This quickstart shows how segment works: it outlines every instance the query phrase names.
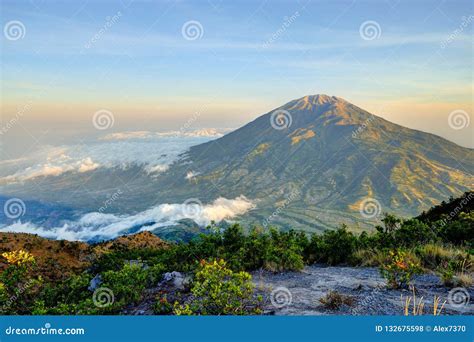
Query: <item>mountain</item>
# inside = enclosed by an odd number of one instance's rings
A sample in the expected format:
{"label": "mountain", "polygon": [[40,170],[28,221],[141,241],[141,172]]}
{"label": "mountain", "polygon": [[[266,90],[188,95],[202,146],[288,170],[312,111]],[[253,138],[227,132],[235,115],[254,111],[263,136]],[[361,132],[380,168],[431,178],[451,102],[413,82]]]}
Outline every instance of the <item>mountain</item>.
{"label": "mountain", "polygon": [[[174,195],[181,198],[198,197],[202,200],[211,199],[218,195],[231,198],[242,194],[256,201],[257,209],[248,215],[248,222],[261,224],[267,220],[271,224],[284,227],[293,227],[309,230],[331,228],[343,221],[352,224],[361,223],[361,228],[373,225],[375,217],[371,217],[371,203],[376,203],[376,212],[392,212],[405,216],[414,215],[452,196],[456,196],[472,188],[474,165],[472,149],[464,148],[437,136],[397,125],[370,113],[338,97],[323,95],[313,95],[294,100],[258,118],[239,129],[220,138],[191,148],[186,158],[177,163],[157,181],[167,187],[159,193],[166,197]],[[361,205],[365,210],[365,216],[360,214]]]}
{"label": "mountain", "polygon": [[[474,165],[473,150],[459,146],[438,136],[400,126],[368,112],[338,97],[325,95],[311,95],[294,100],[261,116],[244,126],[221,137],[192,147],[159,174],[150,174],[142,165],[130,165],[126,167],[100,168],[86,172],[66,172],[58,176],[41,178],[29,183],[3,186],[0,191],[4,196],[13,196],[62,205],[85,213],[102,209],[104,214],[112,213],[117,216],[102,216],[98,232],[110,219],[115,224],[107,228],[113,232],[134,233],[146,226],[153,227],[162,219],[154,211],[145,211],[160,204],[169,203],[180,204],[190,199],[214,206],[205,210],[209,218],[225,216],[234,204],[223,207],[214,201],[221,197],[228,199],[246,198],[254,204],[254,208],[237,218],[245,225],[273,225],[284,229],[293,228],[308,231],[322,231],[346,223],[354,230],[372,229],[385,211],[403,216],[413,216],[442,201],[472,190],[474,182]],[[198,227],[180,217],[176,226],[167,224],[151,231],[163,237],[178,236],[182,239],[188,239],[187,230],[199,231]],[[120,215],[132,213],[134,218],[122,224]],[[40,223],[47,222],[43,211]],[[167,208],[161,208],[159,213],[162,217]],[[59,221],[48,226],[58,227]],[[85,224],[81,221],[78,230]],[[117,189],[122,191],[116,197]]]}

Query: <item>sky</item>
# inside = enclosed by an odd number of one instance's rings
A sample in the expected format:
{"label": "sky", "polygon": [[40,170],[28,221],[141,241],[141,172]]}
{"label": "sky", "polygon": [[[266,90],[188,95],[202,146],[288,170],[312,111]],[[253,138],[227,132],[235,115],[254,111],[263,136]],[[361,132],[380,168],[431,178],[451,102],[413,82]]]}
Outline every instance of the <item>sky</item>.
{"label": "sky", "polygon": [[[472,1],[359,0],[337,1],[241,1],[237,0],[167,1],[0,0],[2,33],[1,42],[1,159],[18,158],[43,144],[57,144],[98,134],[131,131],[193,130],[203,128],[236,128],[294,99],[310,94],[326,94],[341,97],[375,114],[402,125],[439,135],[466,147],[474,147],[473,126],[473,33],[474,14]],[[105,117],[105,122],[97,122],[98,117]]]}

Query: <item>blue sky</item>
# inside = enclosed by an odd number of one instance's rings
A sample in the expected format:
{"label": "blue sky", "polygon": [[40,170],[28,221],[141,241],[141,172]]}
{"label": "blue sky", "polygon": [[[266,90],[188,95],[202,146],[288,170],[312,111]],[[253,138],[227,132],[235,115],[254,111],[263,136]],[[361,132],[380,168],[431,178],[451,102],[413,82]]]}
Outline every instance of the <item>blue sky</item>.
{"label": "blue sky", "polygon": [[[201,113],[194,127],[236,127],[295,98],[310,94],[323,93],[342,97],[376,114],[403,125],[438,134],[465,146],[474,146],[471,126],[458,130],[451,129],[446,121],[451,111],[462,110],[472,116],[473,69],[472,30],[472,1],[413,1],[398,0],[376,1],[133,1],[48,1],[42,0],[20,1],[2,0],[2,27],[13,20],[24,24],[24,37],[16,40],[2,39],[2,110],[4,122],[18,115],[18,108],[29,104],[18,125],[9,132],[15,137],[34,135],[35,140],[45,136],[42,132],[53,130],[57,134],[93,129],[90,120],[95,111],[105,108],[115,114],[114,130],[179,129],[194,112]],[[199,39],[189,40],[182,33],[183,25],[190,21],[198,22]],[[365,22],[376,22],[376,39],[363,38],[360,29]]]}

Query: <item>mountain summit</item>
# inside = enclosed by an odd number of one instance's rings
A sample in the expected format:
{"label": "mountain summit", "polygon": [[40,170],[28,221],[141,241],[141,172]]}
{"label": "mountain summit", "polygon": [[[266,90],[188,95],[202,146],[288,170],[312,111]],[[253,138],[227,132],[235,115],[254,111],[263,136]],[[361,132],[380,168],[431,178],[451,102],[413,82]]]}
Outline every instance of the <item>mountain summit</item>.
{"label": "mountain summit", "polygon": [[[216,140],[192,147],[185,160],[174,165],[156,181],[170,189],[159,192],[167,197],[173,194],[182,198],[198,197],[205,201],[210,200],[218,195],[231,198],[242,194],[257,201],[257,209],[248,216],[251,223],[269,222],[273,225],[313,230],[333,227],[341,222],[358,223],[365,227],[376,222],[382,212],[391,212],[401,215],[413,215],[450,197],[459,195],[472,188],[474,165],[471,149],[464,148],[437,136],[397,125],[370,113],[338,97],[325,95],[310,95],[291,101],[236,130]],[[189,172],[197,176],[185,178]]]}
{"label": "mountain summit", "polygon": [[[246,225],[268,225],[312,231],[333,228],[343,223],[362,229],[369,229],[380,222],[381,213],[388,212],[404,216],[414,216],[452,196],[456,197],[472,189],[474,168],[473,150],[459,146],[440,137],[394,124],[338,97],[325,95],[310,95],[289,102],[259,117],[244,126],[217,139],[192,147],[171,164],[161,168],[160,173],[152,173],[142,165],[134,164],[126,167],[102,168],[81,173],[68,172],[63,175],[42,178],[40,182],[27,183],[3,188],[3,193],[23,198],[62,204],[86,213],[105,207],[106,212],[115,214],[132,213],[138,221],[137,226],[129,227],[133,232],[144,224],[151,225],[160,217],[147,220],[137,213],[147,210],[143,217],[150,216],[150,208],[167,202],[180,205],[190,199],[206,204],[213,203],[219,198],[250,200],[252,209],[238,219]],[[233,207],[217,205],[212,205],[212,213],[204,207],[205,214],[212,219],[225,216]],[[187,233],[198,228],[191,221],[178,227],[178,231]],[[118,190],[127,191],[111,201],[109,196]],[[40,223],[45,221],[44,215],[40,215]],[[177,229],[170,226],[173,235]],[[56,216],[50,213],[47,220]],[[28,203],[30,209],[36,205]]]}

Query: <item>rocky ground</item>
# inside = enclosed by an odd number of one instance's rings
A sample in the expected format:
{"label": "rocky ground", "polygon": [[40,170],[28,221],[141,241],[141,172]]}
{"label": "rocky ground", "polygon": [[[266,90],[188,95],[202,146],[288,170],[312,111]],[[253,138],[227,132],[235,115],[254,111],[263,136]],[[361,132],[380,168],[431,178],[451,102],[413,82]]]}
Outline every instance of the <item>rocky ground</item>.
{"label": "rocky ground", "polygon": [[[413,296],[410,290],[399,290],[387,289],[385,281],[380,275],[377,268],[368,268],[307,266],[302,272],[288,272],[277,274],[261,271],[252,273],[257,287],[257,291],[264,296],[264,309],[267,314],[284,315],[326,315],[330,314],[345,315],[403,315],[403,305],[401,297]],[[452,292],[452,301],[448,300],[450,289],[443,286],[436,275],[426,274],[418,276],[414,279],[417,301],[422,297],[425,304],[425,313],[432,313],[434,295],[441,298],[441,304],[446,301],[442,314],[474,314],[474,288]],[[353,306],[343,305],[338,309],[328,309],[318,300],[326,295],[330,291],[336,291],[344,295],[351,296],[353,300]],[[454,301],[461,302],[469,297],[467,305],[455,305]]]}
{"label": "rocky ground", "polygon": [[[377,268],[362,267],[358,268],[350,267],[325,267],[317,266],[307,266],[302,272],[294,272],[274,273],[266,271],[257,271],[252,273],[253,280],[256,285],[256,292],[263,297],[263,306],[264,314],[273,315],[403,315],[403,305],[402,298],[410,297],[414,294],[409,290],[395,290],[387,288],[385,280],[381,277]],[[442,315],[451,314],[474,315],[474,287],[453,292],[449,301],[450,289],[442,285],[439,278],[432,274],[425,274],[416,277],[414,281],[417,304],[422,297],[425,314],[432,314],[434,296],[440,297],[440,306],[445,302]],[[171,299],[184,288],[183,283],[187,282],[184,276],[176,272],[177,276],[170,274],[155,288],[147,290],[141,303],[123,311],[122,314],[135,315],[154,315],[153,306],[159,293],[167,293]],[[319,300],[331,291],[336,291],[352,301],[351,305],[342,305],[336,309],[330,309],[324,306]],[[183,293],[182,298],[190,295]]]}

